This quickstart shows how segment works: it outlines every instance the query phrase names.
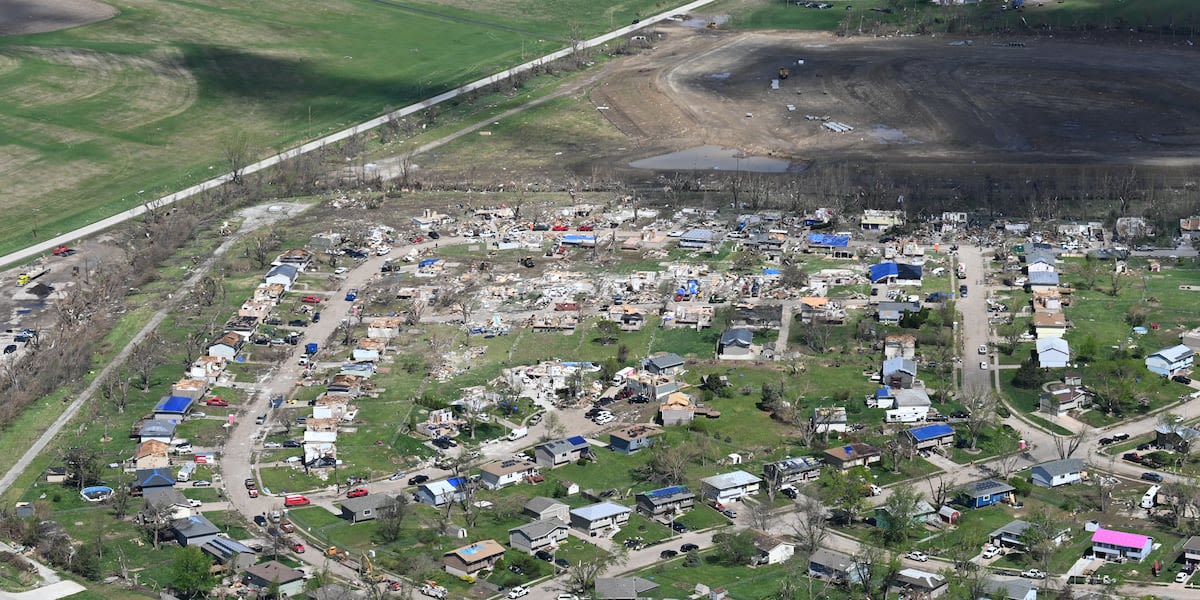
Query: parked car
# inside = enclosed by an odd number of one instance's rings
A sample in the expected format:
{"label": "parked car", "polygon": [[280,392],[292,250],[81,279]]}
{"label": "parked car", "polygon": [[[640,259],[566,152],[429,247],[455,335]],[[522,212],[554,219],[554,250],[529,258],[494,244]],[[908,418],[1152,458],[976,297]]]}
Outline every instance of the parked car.
{"label": "parked car", "polygon": [[929,560],[928,556],[924,553],[919,551],[912,551],[907,554],[908,559],[920,562],[925,562]]}
{"label": "parked car", "polygon": [[988,545],[983,551],[981,555],[982,559],[990,559],[1000,555],[1000,549],[999,547]]}
{"label": "parked car", "polygon": [[364,488],[358,487],[360,488],[354,488],[350,490],[346,494],[348,498],[354,498],[366,496],[369,494],[368,490]]}
{"label": "parked car", "polygon": [[345,301],[352,301],[356,300],[359,293],[359,291],[357,288],[353,288],[347,292],[345,296]]}
{"label": "parked car", "polygon": [[1183,375],[1177,375],[1170,378],[1174,381],[1182,384],[1187,385],[1191,383],[1191,379]]}
{"label": "parked car", "polygon": [[513,599],[522,597],[528,595],[529,591],[525,588],[521,586],[517,586],[508,591],[507,598]]}
{"label": "parked car", "polygon": [[981,370],[987,370],[988,368],[988,363],[985,361],[981,361],[979,364]]}
{"label": "parked car", "polygon": [[278,449],[283,447],[282,443],[276,442],[265,442],[263,446],[266,449]]}
{"label": "parked car", "polygon": [[187,499],[188,506],[192,508],[197,508],[202,506],[202,501],[195,499]]}
{"label": "parked car", "polygon": [[208,480],[197,480],[192,483],[193,487],[212,487],[212,482]]}
{"label": "parked car", "polygon": [[322,298],[318,296],[314,295],[307,295],[302,298],[300,302],[311,304],[318,304],[322,302]]}
{"label": "parked car", "polygon": [[431,239],[436,240],[440,239],[440,233],[436,231],[430,231],[427,236]]}
{"label": "parked car", "polygon": [[414,485],[419,485],[429,481],[430,478],[426,475],[420,474],[410,478],[407,483],[411,486]]}
{"label": "parked car", "polygon": [[300,448],[304,445],[300,441],[296,440],[287,440],[282,443],[282,448]]}
{"label": "parked car", "polygon": [[1110,437],[1103,437],[1098,440],[1098,444],[1102,446],[1111,444],[1115,441]]}
{"label": "parked car", "polygon": [[684,524],[676,521],[671,523],[671,529],[678,533],[685,533],[689,531],[689,528]]}
{"label": "parked car", "polygon": [[1140,477],[1143,480],[1152,482],[1156,483],[1160,483],[1164,481],[1164,477],[1160,473],[1153,472],[1147,471],[1149,472],[1143,472]]}
{"label": "parked car", "polygon": [[780,490],[783,495],[788,498],[794,500],[798,498],[798,491],[794,488],[787,488]]}
{"label": "parked car", "polygon": [[1046,577],[1046,573],[1043,572],[1038,569],[1030,569],[1021,572],[1021,576],[1027,578],[1039,579],[1043,579]]}
{"label": "parked car", "polygon": [[301,543],[295,543],[292,547],[293,552],[300,554],[305,552],[305,546]]}
{"label": "parked car", "polygon": [[320,321],[321,313],[319,312],[314,312],[311,316],[311,322],[316,323]]}
{"label": "parked car", "polygon": [[291,319],[287,324],[292,327],[305,327],[308,325],[308,321],[301,319]]}
{"label": "parked car", "polygon": [[257,498],[259,497],[259,493],[257,489],[253,488],[248,490],[248,497],[253,498]]}
{"label": "parked car", "polygon": [[571,563],[567,560],[563,558],[555,558],[553,562],[558,567],[563,569],[567,569],[571,567]]}
{"label": "parked car", "polygon": [[397,481],[403,478],[406,473],[403,471],[397,471],[391,475],[388,479],[390,481]]}
{"label": "parked car", "polygon": [[664,550],[660,552],[660,559],[666,560],[668,559],[672,559],[678,556],[679,553],[677,551],[668,549],[669,550]]}
{"label": "parked car", "polygon": [[508,566],[508,570],[513,573],[520,575],[520,574],[524,574],[524,569],[520,565],[516,564],[511,564]]}
{"label": "parked car", "polygon": [[548,562],[552,562],[554,558],[552,554],[544,550],[538,550],[534,555],[535,559],[542,560]]}
{"label": "parked car", "polygon": [[205,404],[209,406],[228,407],[229,403],[218,397],[214,397],[207,400]]}
{"label": "parked car", "polygon": [[698,550],[699,546],[693,543],[686,543],[681,545],[680,552],[686,553]]}
{"label": "parked car", "polygon": [[244,481],[244,485],[247,489],[256,488],[256,481],[252,478],[246,478]]}
{"label": "parked car", "polygon": [[1185,571],[1181,571],[1176,574],[1174,581],[1177,583],[1183,583],[1187,581],[1189,574]]}
{"label": "parked car", "polygon": [[737,512],[731,509],[727,508],[720,512],[727,517],[732,519],[737,517]]}
{"label": "parked car", "polygon": [[983,355],[987,354],[988,352],[988,348],[986,344],[978,346],[978,354]]}

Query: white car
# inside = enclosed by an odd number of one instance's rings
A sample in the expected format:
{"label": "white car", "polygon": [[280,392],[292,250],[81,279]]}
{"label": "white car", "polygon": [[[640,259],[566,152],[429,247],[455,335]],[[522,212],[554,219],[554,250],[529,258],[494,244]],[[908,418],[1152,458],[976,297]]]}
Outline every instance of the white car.
{"label": "white car", "polygon": [[984,361],[982,361],[978,364],[980,364],[980,369],[983,370],[987,370],[988,368],[988,363]]}
{"label": "white car", "polygon": [[198,500],[194,499],[188,499],[188,506],[194,508],[196,508],[202,506],[202,502]]}
{"label": "white car", "polygon": [[345,267],[339,267],[335,269],[334,274],[339,275],[346,273],[349,269]]}
{"label": "white car", "polygon": [[207,414],[205,412],[201,412],[197,411],[198,412],[193,412],[190,414],[190,418],[195,419],[202,419],[207,417]]}
{"label": "white car", "polygon": [[978,346],[978,354],[982,355],[986,355],[988,351],[988,348],[986,344]]}
{"label": "white car", "polygon": [[984,559],[990,559],[995,557],[1000,554],[1000,548],[993,546],[988,546],[983,550],[981,557]]}
{"label": "white car", "polygon": [[376,252],[377,256],[385,256],[391,252],[391,248],[387,246],[379,247]]}
{"label": "white car", "polygon": [[529,594],[529,590],[521,586],[518,586],[511,589],[508,594],[507,597],[511,599],[519,598],[525,596]]}
{"label": "white car", "polygon": [[614,416],[610,415],[600,415],[595,418],[594,421],[597,425],[605,425],[612,422],[616,420]]}
{"label": "white car", "polygon": [[1173,580],[1177,583],[1182,583],[1186,582],[1190,575],[1185,571],[1179,571]]}
{"label": "white car", "polygon": [[907,554],[907,558],[919,562],[925,562],[929,560],[928,556],[924,553],[919,551],[912,551]]}
{"label": "white car", "polygon": [[267,442],[262,446],[266,449],[278,449],[283,447],[281,443],[277,442]]}
{"label": "white car", "polygon": [[556,598],[556,600],[579,600],[579,597],[573,594],[559,594]]}

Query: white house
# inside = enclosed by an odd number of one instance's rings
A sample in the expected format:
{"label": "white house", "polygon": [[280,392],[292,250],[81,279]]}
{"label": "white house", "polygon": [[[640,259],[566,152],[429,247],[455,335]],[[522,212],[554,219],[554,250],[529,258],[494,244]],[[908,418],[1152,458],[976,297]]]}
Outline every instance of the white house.
{"label": "white house", "polygon": [[1081,481],[1084,465],[1080,459],[1068,458],[1051,461],[1034,466],[1031,470],[1031,480],[1033,484],[1045,487],[1054,487],[1073,483]]}
{"label": "white house", "polygon": [[510,547],[533,554],[540,550],[553,547],[566,540],[568,536],[568,525],[557,518],[538,520],[509,530]]}
{"label": "white house", "polygon": [[702,497],[722,503],[736,501],[746,496],[757,494],[759,490],[761,479],[745,471],[738,470],[701,479]]}
{"label": "white house", "polygon": [[615,534],[629,519],[632,509],[612,502],[606,501],[575,509],[570,511],[571,526],[591,537]]}
{"label": "white house", "polygon": [[208,349],[208,356],[222,359],[226,361],[233,360],[241,349],[245,341],[243,337],[233,332],[227,332],[215,341]]}
{"label": "white house", "polygon": [[299,269],[296,265],[284,263],[274,267],[265,275],[264,280],[267,285],[276,284],[282,285],[286,291],[290,291],[298,277],[299,273]]}
{"label": "white house", "polygon": [[483,465],[480,472],[480,484],[489,489],[498,489],[524,481],[531,478],[537,474],[537,464],[529,460],[506,459],[508,460],[496,461]]}
{"label": "white house", "polygon": [[753,543],[758,553],[752,559],[752,564],[759,565],[770,565],[784,562],[794,556],[795,546],[788,542],[759,530],[753,530]]}
{"label": "white house", "polygon": [[1145,359],[1145,365],[1153,373],[1166,377],[1170,377],[1184,373],[1192,368],[1195,354],[1193,350],[1185,345],[1181,344],[1169,348],[1163,349],[1149,355]]}
{"label": "white house", "polygon": [[1036,339],[1036,350],[1040,368],[1064,368],[1068,366],[1070,355],[1068,340],[1062,338],[1049,337]]}
{"label": "white house", "polygon": [[466,482],[461,478],[455,478],[425,483],[420,485],[414,495],[417,501],[436,507],[444,506],[447,502],[458,502],[464,498],[464,487]]}
{"label": "white house", "polygon": [[819,433],[834,432],[846,432],[848,429],[846,407],[833,406],[835,407],[815,407],[811,421],[815,432]]}
{"label": "white house", "polygon": [[926,391],[922,389],[893,389],[892,394],[894,398],[890,409],[885,411],[885,421],[889,423],[911,423],[925,420],[928,416],[932,403]]}

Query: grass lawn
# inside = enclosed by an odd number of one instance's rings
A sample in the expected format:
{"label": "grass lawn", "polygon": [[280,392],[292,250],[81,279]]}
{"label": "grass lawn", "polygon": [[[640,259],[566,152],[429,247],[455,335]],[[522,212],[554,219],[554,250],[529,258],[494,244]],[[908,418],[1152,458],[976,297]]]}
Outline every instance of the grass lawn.
{"label": "grass lawn", "polygon": [[[5,188],[0,201],[12,218],[0,226],[0,252],[7,252],[33,239],[42,239],[228,170],[221,148],[245,147],[248,159],[342,127],[564,46],[571,35],[591,36],[664,7],[647,0],[621,0],[601,4],[570,0],[553,4],[442,1],[433,3],[276,0],[247,4],[223,0],[201,3],[114,0],[120,14],[109,21],[37,36],[12,36],[0,41],[0,55],[16,66],[0,74],[7,93],[0,105],[4,131],[0,139],[27,177]],[[433,111],[415,121],[434,121]]]}
{"label": "grass lawn", "polygon": [[265,467],[259,469],[259,480],[265,491],[278,495],[289,493],[299,493],[312,490],[324,489],[333,485],[334,481],[325,481],[313,475],[306,475],[302,469],[294,469],[290,467]]}
{"label": "grass lawn", "polygon": [[730,566],[709,562],[710,553],[705,553],[700,564],[694,567],[685,567],[682,558],[635,573],[660,585],[646,594],[652,598],[683,598],[694,592],[696,584],[702,583],[714,589],[723,588],[728,592],[728,597],[738,600],[756,600],[772,597],[780,586],[780,580],[788,573],[784,565],[774,565],[750,569],[743,565]]}
{"label": "grass lawn", "polygon": [[648,519],[635,511],[630,517],[629,521],[613,539],[616,542],[621,543],[630,538],[639,537],[646,543],[655,543],[669,538],[674,534],[669,528],[657,522]]}

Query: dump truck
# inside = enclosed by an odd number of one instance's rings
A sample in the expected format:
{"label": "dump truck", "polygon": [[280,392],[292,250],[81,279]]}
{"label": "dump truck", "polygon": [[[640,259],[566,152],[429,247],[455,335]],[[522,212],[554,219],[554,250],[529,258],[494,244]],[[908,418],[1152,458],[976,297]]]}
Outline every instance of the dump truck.
{"label": "dump truck", "polygon": [[781,80],[787,79],[790,74],[788,67],[780,67],[778,71],[778,78]]}
{"label": "dump truck", "polygon": [[332,558],[340,562],[346,560],[348,553],[344,550],[340,549],[335,546],[330,546],[325,551],[325,556],[328,558]]}
{"label": "dump truck", "polygon": [[49,272],[49,268],[38,266],[36,267],[32,267],[18,275],[17,282],[17,286],[24,286]]}

